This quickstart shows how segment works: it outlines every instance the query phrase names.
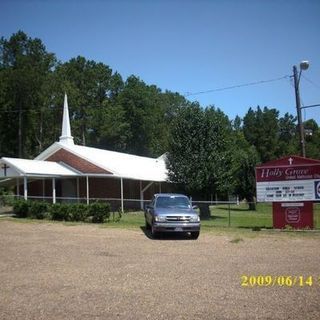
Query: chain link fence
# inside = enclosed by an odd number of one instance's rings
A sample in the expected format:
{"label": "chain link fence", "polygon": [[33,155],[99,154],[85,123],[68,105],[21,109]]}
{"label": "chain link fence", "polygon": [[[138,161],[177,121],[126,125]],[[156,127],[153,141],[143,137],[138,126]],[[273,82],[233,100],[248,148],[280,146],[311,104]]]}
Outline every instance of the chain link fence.
{"label": "chain link fence", "polygon": [[[235,200],[231,201],[196,201],[192,200],[192,204],[201,217],[202,226],[206,228],[217,227],[232,227],[239,228],[262,229],[273,229],[273,224],[272,203],[254,203],[256,210],[249,210],[249,202]],[[122,211],[124,207],[124,213],[123,218],[127,215],[134,214],[140,216],[143,220],[143,209],[151,200],[130,199],[108,198],[82,198],[56,197],[56,203],[91,203],[96,201],[103,202],[108,202],[111,206],[112,213],[115,214]],[[12,212],[12,205],[17,196],[9,195],[2,195],[0,198],[0,215],[10,215]],[[314,203],[313,207],[314,229],[320,229],[320,203]],[[38,201],[45,201],[52,204],[52,197],[35,197],[31,196],[27,199]]]}

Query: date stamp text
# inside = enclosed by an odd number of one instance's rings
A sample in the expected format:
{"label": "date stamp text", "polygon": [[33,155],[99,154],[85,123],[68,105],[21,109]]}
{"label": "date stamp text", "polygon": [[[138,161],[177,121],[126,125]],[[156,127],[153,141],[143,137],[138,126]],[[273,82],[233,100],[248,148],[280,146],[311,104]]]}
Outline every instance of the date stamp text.
{"label": "date stamp text", "polygon": [[320,286],[320,276],[316,276],[308,275],[304,276],[300,275],[295,276],[291,275],[241,275],[241,287],[282,287],[305,287]]}

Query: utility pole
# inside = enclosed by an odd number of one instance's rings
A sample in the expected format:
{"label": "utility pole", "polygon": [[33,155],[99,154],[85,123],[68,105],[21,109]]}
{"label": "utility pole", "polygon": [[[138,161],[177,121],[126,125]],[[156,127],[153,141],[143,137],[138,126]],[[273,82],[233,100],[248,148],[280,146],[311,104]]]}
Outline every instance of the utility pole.
{"label": "utility pole", "polygon": [[306,70],[309,66],[309,63],[306,61],[302,61],[300,64],[300,70],[299,74],[296,66],[293,66],[293,71],[294,85],[295,91],[296,105],[298,122],[301,151],[301,155],[302,157],[306,157],[305,143],[304,129],[302,120],[301,109],[301,105],[299,88],[300,78],[302,70]]}
{"label": "utility pole", "polygon": [[299,86],[300,76],[298,76],[297,66],[293,66],[293,70],[294,84],[295,91],[296,105],[298,122],[299,130],[299,134],[301,150],[301,155],[302,157],[306,157],[305,148],[304,129],[302,121],[301,108],[300,95],[299,90]]}

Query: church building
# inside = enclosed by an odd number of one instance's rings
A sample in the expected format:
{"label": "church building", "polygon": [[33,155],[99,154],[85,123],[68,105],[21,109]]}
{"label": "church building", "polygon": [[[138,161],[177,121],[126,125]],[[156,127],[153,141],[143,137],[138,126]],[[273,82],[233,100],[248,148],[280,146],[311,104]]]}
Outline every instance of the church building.
{"label": "church building", "polygon": [[84,146],[74,144],[70,124],[67,97],[65,94],[62,127],[62,131],[59,141],[54,143],[41,153],[33,160],[4,157],[0,159],[0,185],[15,185],[16,195],[28,199],[41,199],[54,202],[82,202],[87,203],[98,200],[109,201],[114,209],[118,208],[122,211],[126,208],[143,208],[145,201],[150,199],[154,193],[168,192],[171,188],[168,178],[165,160],[165,155],[158,158],[150,158]]}

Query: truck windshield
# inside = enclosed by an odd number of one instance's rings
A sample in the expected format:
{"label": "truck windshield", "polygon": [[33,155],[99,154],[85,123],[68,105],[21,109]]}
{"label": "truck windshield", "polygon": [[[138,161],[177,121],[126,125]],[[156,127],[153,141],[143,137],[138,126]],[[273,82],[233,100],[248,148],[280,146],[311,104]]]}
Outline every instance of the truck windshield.
{"label": "truck windshield", "polygon": [[183,197],[167,196],[169,197],[159,197],[156,202],[156,207],[161,208],[169,208],[173,207],[186,208],[190,208],[190,203],[188,199],[189,198]]}

